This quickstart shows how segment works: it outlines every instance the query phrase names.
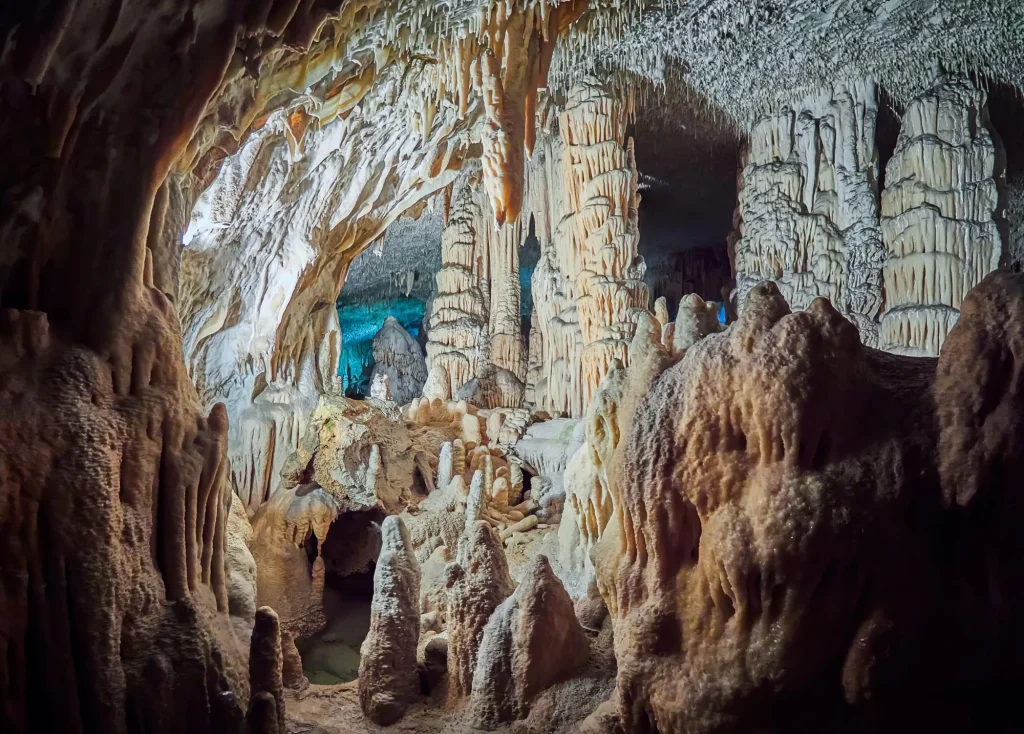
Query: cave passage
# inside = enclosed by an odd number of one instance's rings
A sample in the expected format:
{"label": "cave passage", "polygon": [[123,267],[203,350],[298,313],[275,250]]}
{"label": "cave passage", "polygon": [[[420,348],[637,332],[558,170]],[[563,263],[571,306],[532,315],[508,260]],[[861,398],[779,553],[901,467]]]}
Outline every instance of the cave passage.
{"label": "cave passage", "polygon": [[343,577],[335,573],[327,573],[323,599],[324,612],[327,622],[324,628],[312,636],[297,641],[296,645],[302,658],[304,674],[312,684],[333,685],[357,680],[360,658],[360,647],[369,630],[374,568],[370,567],[367,571]]}
{"label": "cave passage", "polygon": [[[375,561],[380,552],[380,523],[385,516],[378,511],[344,513],[333,522],[321,549],[326,573],[323,596],[323,610],[326,623],[317,633],[296,641],[303,664],[303,672],[311,683],[329,686],[357,679],[360,660],[360,647],[369,630],[371,602],[373,597]],[[312,549],[307,543],[307,552],[316,557],[315,539]]]}

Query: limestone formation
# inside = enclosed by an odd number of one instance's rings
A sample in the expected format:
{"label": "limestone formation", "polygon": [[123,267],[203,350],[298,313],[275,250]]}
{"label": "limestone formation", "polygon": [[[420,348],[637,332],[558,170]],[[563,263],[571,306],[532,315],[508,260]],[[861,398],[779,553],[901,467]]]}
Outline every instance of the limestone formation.
{"label": "limestone formation", "polygon": [[253,530],[237,495],[232,494],[226,533],[226,556],[228,609],[232,617],[237,618],[239,623],[236,627],[244,641],[251,633],[251,628],[257,608],[257,566],[250,549],[253,538]]}
{"label": "limestone formation", "polygon": [[481,223],[480,203],[474,195],[468,179],[461,179],[455,187],[448,221],[441,242],[443,268],[436,275],[438,295],[432,299],[428,331],[427,358],[431,372],[438,371],[449,379],[444,389],[451,398],[481,370],[482,362],[489,357],[488,326],[488,294],[486,290],[487,250],[480,247],[478,228]]}
{"label": "limestone formation", "polygon": [[439,397],[446,389],[455,399],[463,399],[485,408],[518,407],[522,404],[526,367],[521,335],[518,251],[523,238],[520,224],[507,224],[494,229],[488,203],[474,187],[472,176],[464,176],[455,185],[450,214],[441,242],[443,268],[436,275],[438,294],[432,301],[429,320],[427,354],[430,368],[435,371],[435,383],[448,375],[447,387],[431,387],[431,397]]}
{"label": "limestone formation", "polygon": [[[538,315],[540,367],[533,379],[534,402],[539,409],[580,417],[613,359],[625,360],[637,313],[648,307],[648,290],[642,279],[645,265],[638,253],[637,208],[639,201],[631,141],[625,139],[628,105],[604,86],[591,80],[575,85],[559,118],[558,141],[548,138],[544,161],[533,175],[538,196],[554,193],[543,205],[554,224],[534,276],[534,305]],[[550,160],[560,156],[561,168],[552,171]]]}
{"label": "limestone formation", "polygon": [[420,394],[427,377],[427,369],[420,346],[393,316],[388,316],[373,341],[373,354],[375,362],[371,379],[376,380],[379,374],[387,378],[391,399],[401,405],[409,402]]}
{"label": "limestone formation", "polygon": [[[965,0],[758,3],[633,0],[10,0],[0,17],[0,732],[284,733],[314,728],[337,734],[373,728],[358,712],[393,721],[425,690],[400,727],[414,733],[502,725],[508,732],[1013,731],[1020,728],[1021,644],[1021,327],[1024,304],[1020,279],[987,273],[1007,259],[1019,266],[1019,195],[1004,189],[1004,169],[1017,180],[1024,3]],[[434,341],[473,366],[433,365],[420,397],[400,407],[381,389],[360,404],[340,398],[338,298],[351,264],[400,218],[452,200],[456,182],[474,194],[471,299],[450,269],[437,302],[455,306]],[[699,188],[709,170],[696,147],[730,150],[753,130],[752,151],[792,149],[777,161],[752,160],[736,262],[750,298],[741,318],[719,334],[709,304],[690,299],[673,325],[647,295],[637,236],[638,178],[629,129],[645,149],[643,178]],[[375,557],[382,577],[359,684],[284,691],[303,682],[292,637],[320,624],[326,576],[366,570]],[[534,420],[581,418],[586,445],[541,454],[569,495],[557,530],[553,477],[539,477],[528,498],[513,447]],[[458,609],[473,630],[457,658],[470,700],[444,696],[449,612]],[[519,246],[534,235],[541,246],[528,347],[519,310]],[[406,296],[434,274],[405,262],[387,277]],[[560,557],[566,547],[595,566],[608,619],[587,578]],[[884,178],[875,152],[899,125],[904,129]],[[658,284],[696,279],[710,268],[696,259]],[[882,309],[881,342],[899,355],[867,349]],[[933,58],[965,75],[936,82]],[[765,278],[776,279],[802,313],[792,313]],[[835,298],[835,309],[809,297],[812,289]],[[458,555],[451,597],[444,569]],[[444,442],[446,486],[435,486]],[[444,265],[464,262],[451,241]],[[679,229],[700,229],[680,210]]]}
{"label": "limestone formation", "polygon": [[488,522],[476,521],[467,524],[465,551],[460,561],[449,565],[446,569],[448,632],[448,664],[452,689],[457,696],[466,696],[470,694],[484,627],[497,606],[513,593],[514,585],[509,575],[508,565],[501,543]]}
{"label": "limestone formation", "polygon": [[[602,594],[615,621],[621,723],[628,732],[656,719],[661,732],[784,729],[798,721],[823,731],[838,723],[868,728],[871,720],[904,721],[941,686],[943,711],[971,705],[980,682],[1016,678],[1005,662],[1019,654],[1010,611],[1024,602],[1008,567],[995,560],[1019,552],[1011,485],[1021,453],[1020,432],[1005,421],[1022,399],[1015,375],[1021,368],[1004,346],[1020,341],[1009,333],[1024,315],[1024,285],[1018,276],[992,275],[964,301],[962,315],[938,361],[896,356],[862,347],[855,328],[822,299],[794,315],[773,283],[753,288],[737,323],[725,333],[708,335],[618,406],[626,431],[609,472],[614,511],[593,552]],[[979,553],[994,560],[986,571],[971,561]]]}
{"label": "limestone formation", "polygon": [[381,402],[388,402],[393,400],[390,385],[390,377],[382,373],[377,373],[373,375],[371,382],[370,397]]}
{"label": "limestone formation", "polygon": [[882,230],[889,258],[884,269],[886,306],[881,335],[883,348],[902,354],[936,356],[957,319],[964,296],[990,272],[1000,266],[1005,249],[999,227],[1002,219],[1001,192],[1005,183],[1003,154],[987,120],[986,93],[964,78],[947,78],[915,100],[906,109],[896,149],[886,168],[886,187],[882,197]]}
{"label": "limestone formation", "polygon": [[774,280],[793,309],[804,309],[819,295],[827,298],[857,324],[866,344],[877,346],[878,321],[883,300],[881,271],[885,255],[878,218],[878,158],[875,136],[878,101],[874,83],[856,81],[813,94],[797,105],[789,106],[761,119],[752,129],[739,195],[740,239],[735,243],[734,264],[741,303],[752,286],[765,279]]}
{"label": "limestone formation", "polygon": [[336,395],[324,395],[309,418],[307,429],[283,469],[282,485],[285,489],[312,482],[327,491],[339,505],[341,511],[380,509],[389,512],[398,512],[408,503],[417,470],[415,458],[420,450],[437,456],[441,444],[447,437],[443,432],[414,423],[408,425],[397,411],[392,414],[385,412],[385,405],[353,400]]}
{"label": "limestone formation", "polygon": [[[286,731],[285,723],[282,644],[279,620],[275,611],[265,606],[256,611],[249,656],[249,674],[251,689],[250,719],[266,720],[271,711],[276,717],[276,731],[282,732]],[[260,698],[261,694],[269,695],[274,704],[271,709],[269,701],[263,702]]]}
{"label": "limestone formation", "polygon": [[483,629],[472,686],[471,717],[475,725],[490,728],[525,716],[529,705],[538,695],[555,683],[568,677],[583,666],[589,653],[589,644],[585,633],[576,618],[572,602],[544,556],[536,556],[526,576],[513,595],[498,606]]}
{"label": "limestone formation", "polygon": [[361,648],[358,689],[360,704],[365,715],[376,723],[387,726],[394,723],[402,717],[419,690],[416,654],[420,622],[419,606],[420,568],[413,552],[407,530],[399,516],[389,516],[382,525],[382,550],[374,571],[374,591],[371,612],[370,630]]}
{"label": "limestone formation", "polygon": [[323,556],[318,552],[312,561],[306,550],[306,543],[315,542],[317,550],[323,547],[331,525],[339,516],[341,509],[334,497],[322,488],[309,484],[288,489],[280,488],[254,515],[251,546],[258,571],[256,578],[256,603],[273,608],[287,629],[310,633],[322,625],[322,599],[327,570]]}

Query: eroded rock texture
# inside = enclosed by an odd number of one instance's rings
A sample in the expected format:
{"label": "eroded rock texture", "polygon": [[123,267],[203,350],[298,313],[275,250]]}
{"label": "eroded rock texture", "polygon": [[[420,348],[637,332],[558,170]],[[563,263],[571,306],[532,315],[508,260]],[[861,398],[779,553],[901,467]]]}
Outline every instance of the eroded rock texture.
{"label": "eroded rock texture", "polygon": [[740,237],[735,244],[734,260],[740,303],[749,289],[762,280],[774,280],[793,309],[804,309],[819,295],[827,298],[859,327],[864,343],[877,347],[878,319],[882,306],[882,266],[885,256],[878,216],[878,162],[875,138],[877,95],[874,83],[856,82],[810,96],[798,105],[787,107],[759,121],[751,132],[739,195]]}
{"label": "eroded rock texture", "polygon": [[390,515],[382,524],[382,550],[374,571],[374,590],[369,631],[361,649],[358,684],[360,704],[367,717],[380,724],[389,725],[399,720],[419,691],[419,682],[416,653],[420,627],[419,595],[420,591],[420,568],[414,554],[407,531],[400,517]]}
{"label": "eroded rock texture", "polygon": [[428,364],[437,381],[440,392],[435,396],[447,400],[453,396],[480,371],[489,354],[488,327],[489,295],[486,291],[487,252],[479,246],[481,240],[478,229],[482,220],[479,203],[467,176],[456,183],[451,200],[449,217],[441,241],[442,268],[435,276],[438,294],[432,299],[429,320],[427,351]]}
{"label": "eroded rock texture", "polygon": [[[1023,448],[1018,416],[1023,402],[1019,326],[1024,316],[1023,277],[991,274],[967,299],[938,361],[893,355],[862,347],[856,329],[823,299],[794,315],[773,283],[751,289],[739,320],[726,333],[704,337],[671,367],[630,384],[639,397],[612,471],[613,515],[593,552],[603,596],[615,621],[619,706],[626,731],[687,732],[855,728],[952,727],[966,724],[990,692],[1018,687],[1021,644],[1014,623],[1024,604],[1016,561],[1022,550],[1017,526],[1024,511],[1016,486]],[[986,708],[986,721],[1012,721],[1015,711]]]}
{"label": "eroded rock texture", "polygon": [[989,125],[985,93],[966,78],[945,79],[907,106],[896,150],[886,169],[886,185],[882,200],[882,228],[889,258],[884,270],[886,309],[882,322],[882,346],[888,350],[904,354],[936,356],[947,334],[956,322],[965,295],[1003,261],[1004,249],[1000,226],[1004,213],[1000,198],[1005,186],[1005,156]]}
{"label": "eroded rock texture", "polygon": [[467,524],[464,536],[464,552],[461,562],[450,564],[445,570],[448,597],[447,601],[448,665],[452,690],[455,695],[468,696],[471,692],[484,628],[495,609],[514,592],[514,585],[509,575],[508,563],[500,540],[489,522],[474,521]]}
{"label": "eroded rock texture", "polygon": [[429,366],[436,376],[428,397],[465,399],[485,408],[521,407],[526,369],[520,317],[519,248],[525,235],[519,222],[495,227],[490,206],[472,175],[466,175],[454,185],[448,221],[441,242],[443,266],[436,276],[438,295],[432,300],[429,318],[427,353]]}
{"label": "eroded rock texture", "polygon": [[[227,157],[215,182],[198,201],[182,255],[182,318],[189,369],[204,402],[225,401],[232,419],[229,447],[234,488],[252,512],[275,491],[284,461],[294,451],[320,395],[333,389],[341,339],[334,307],[349,262],[412,203],[448,183],[461,163],[455,142],[471,123],[453,118],[426,140],[414,130],[372,124],[370,113],[320,127],[310,124],[307,112],[276,111],[245,142],[237,154]],[[393,160],[400,156],[413,158],[417,165],[397,167]],[[296,138],[295,116],[304,121]],[[380,198],[382,188],[390,188],[391,196]]]}

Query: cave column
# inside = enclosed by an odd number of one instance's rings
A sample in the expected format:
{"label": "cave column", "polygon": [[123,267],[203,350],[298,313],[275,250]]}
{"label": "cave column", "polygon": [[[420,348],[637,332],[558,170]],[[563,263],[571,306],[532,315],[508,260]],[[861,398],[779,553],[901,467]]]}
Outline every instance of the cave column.
{"label": "cave column", "polygon": [[628,363],[628,347],[634,332],[637,313],[648,308],[649,294],[643,279],[645,264],[639,253],[637,176],[631,139],[626,141],[628,105],[605,86],[588,80],[574,87],[558,122],[563,145],[562,170],[568,215],[562,223],[558,246],[560,269],[575,280],[576,308],[583,349],[580,355],[581,381],[573,415],[581,414],[614,359]]}
{"label": "cave column", "polygon": [[487,282],[487,248],[482,246],[480,227],[485,225],[481,210],[481,203],[468,176],[455,183],[446,227],[442,235],[441,248],[442,267],[435,277],[438,294],[432,301],[428,323],[427,362],[429,370],[442,369],[449,384],[450,394],[454,396],[460,388],[479,373],[490,352],[488,334],[489,318]]}
{"label": "cave column", "polygon": [[748,290],[762,280],[774,280],[793,309],[804,309],[819,295],[827,298],[860,328],[862,339],[869,345],[877,344],[877,320],[881,307],[881,270],[884,253],[879,225],[877,198],[878,161],[875,134],[877,115],[877,90],[872,82],[851,82],[811,95],[795,106],[784,108],[759,120],[751,130],[744,168],[741,174],[738,207],[738,237],[733,254],[740,306]]}
{"label": "cave column", "polygon": [[525,381],[526,371],[522,341],[521,302],[521,286],[519,276],[519,250],[523,237],[521,219],[516,222],[489,229],[486,244],[489,255],[490,272],[489,277],[491,298],[489,328],[491,350],[490,355],[492,363],[499,368],[507,370],[521,381]]}
{"label": "cave column", "polygon": [[886,310],[881,321],[881,347],[897,353],[935,356],[959,316],[961,304],[968,291],[999,266],[1003,253],[999,217],[1000,185],[1004,183],[1004,158],[987,119],[986,94],[966,79],[944,79],[908,105],[894,155],[886,167],[886,187],[882,197],[882,230],[888,257],[884,270]]}

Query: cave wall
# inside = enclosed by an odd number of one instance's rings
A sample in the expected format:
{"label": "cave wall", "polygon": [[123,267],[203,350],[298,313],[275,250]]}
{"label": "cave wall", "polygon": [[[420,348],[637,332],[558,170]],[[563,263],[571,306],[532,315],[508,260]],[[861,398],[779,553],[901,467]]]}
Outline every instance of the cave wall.
{"label": "cave wall", "polygon": [[[182,253],[181,305],[186,358],[201,398],[207,403],[224,402],[232,419],[229,440],[233,487],[252,513],[276,489],[284,460],[292,453],[320,394],[340,387],[335,377],[342,345],[335,305],[350,261],[406,209],[440,189],[454,178],[467,148],[475,117],[440,119],[428,138],[396,116],[392,125],[376,124],[372,112],[318,127],[312,119],[297,129],[294,121],[308,114],[302,109],[275,111],[235,154],[226,158],[215,181],[198,201]],[[414,85],[428,82],[409,74],[396,78],[393,84]],[[414,95],[405,104],[418,104]],[[384,95],[376,101],[384,109]]]}

